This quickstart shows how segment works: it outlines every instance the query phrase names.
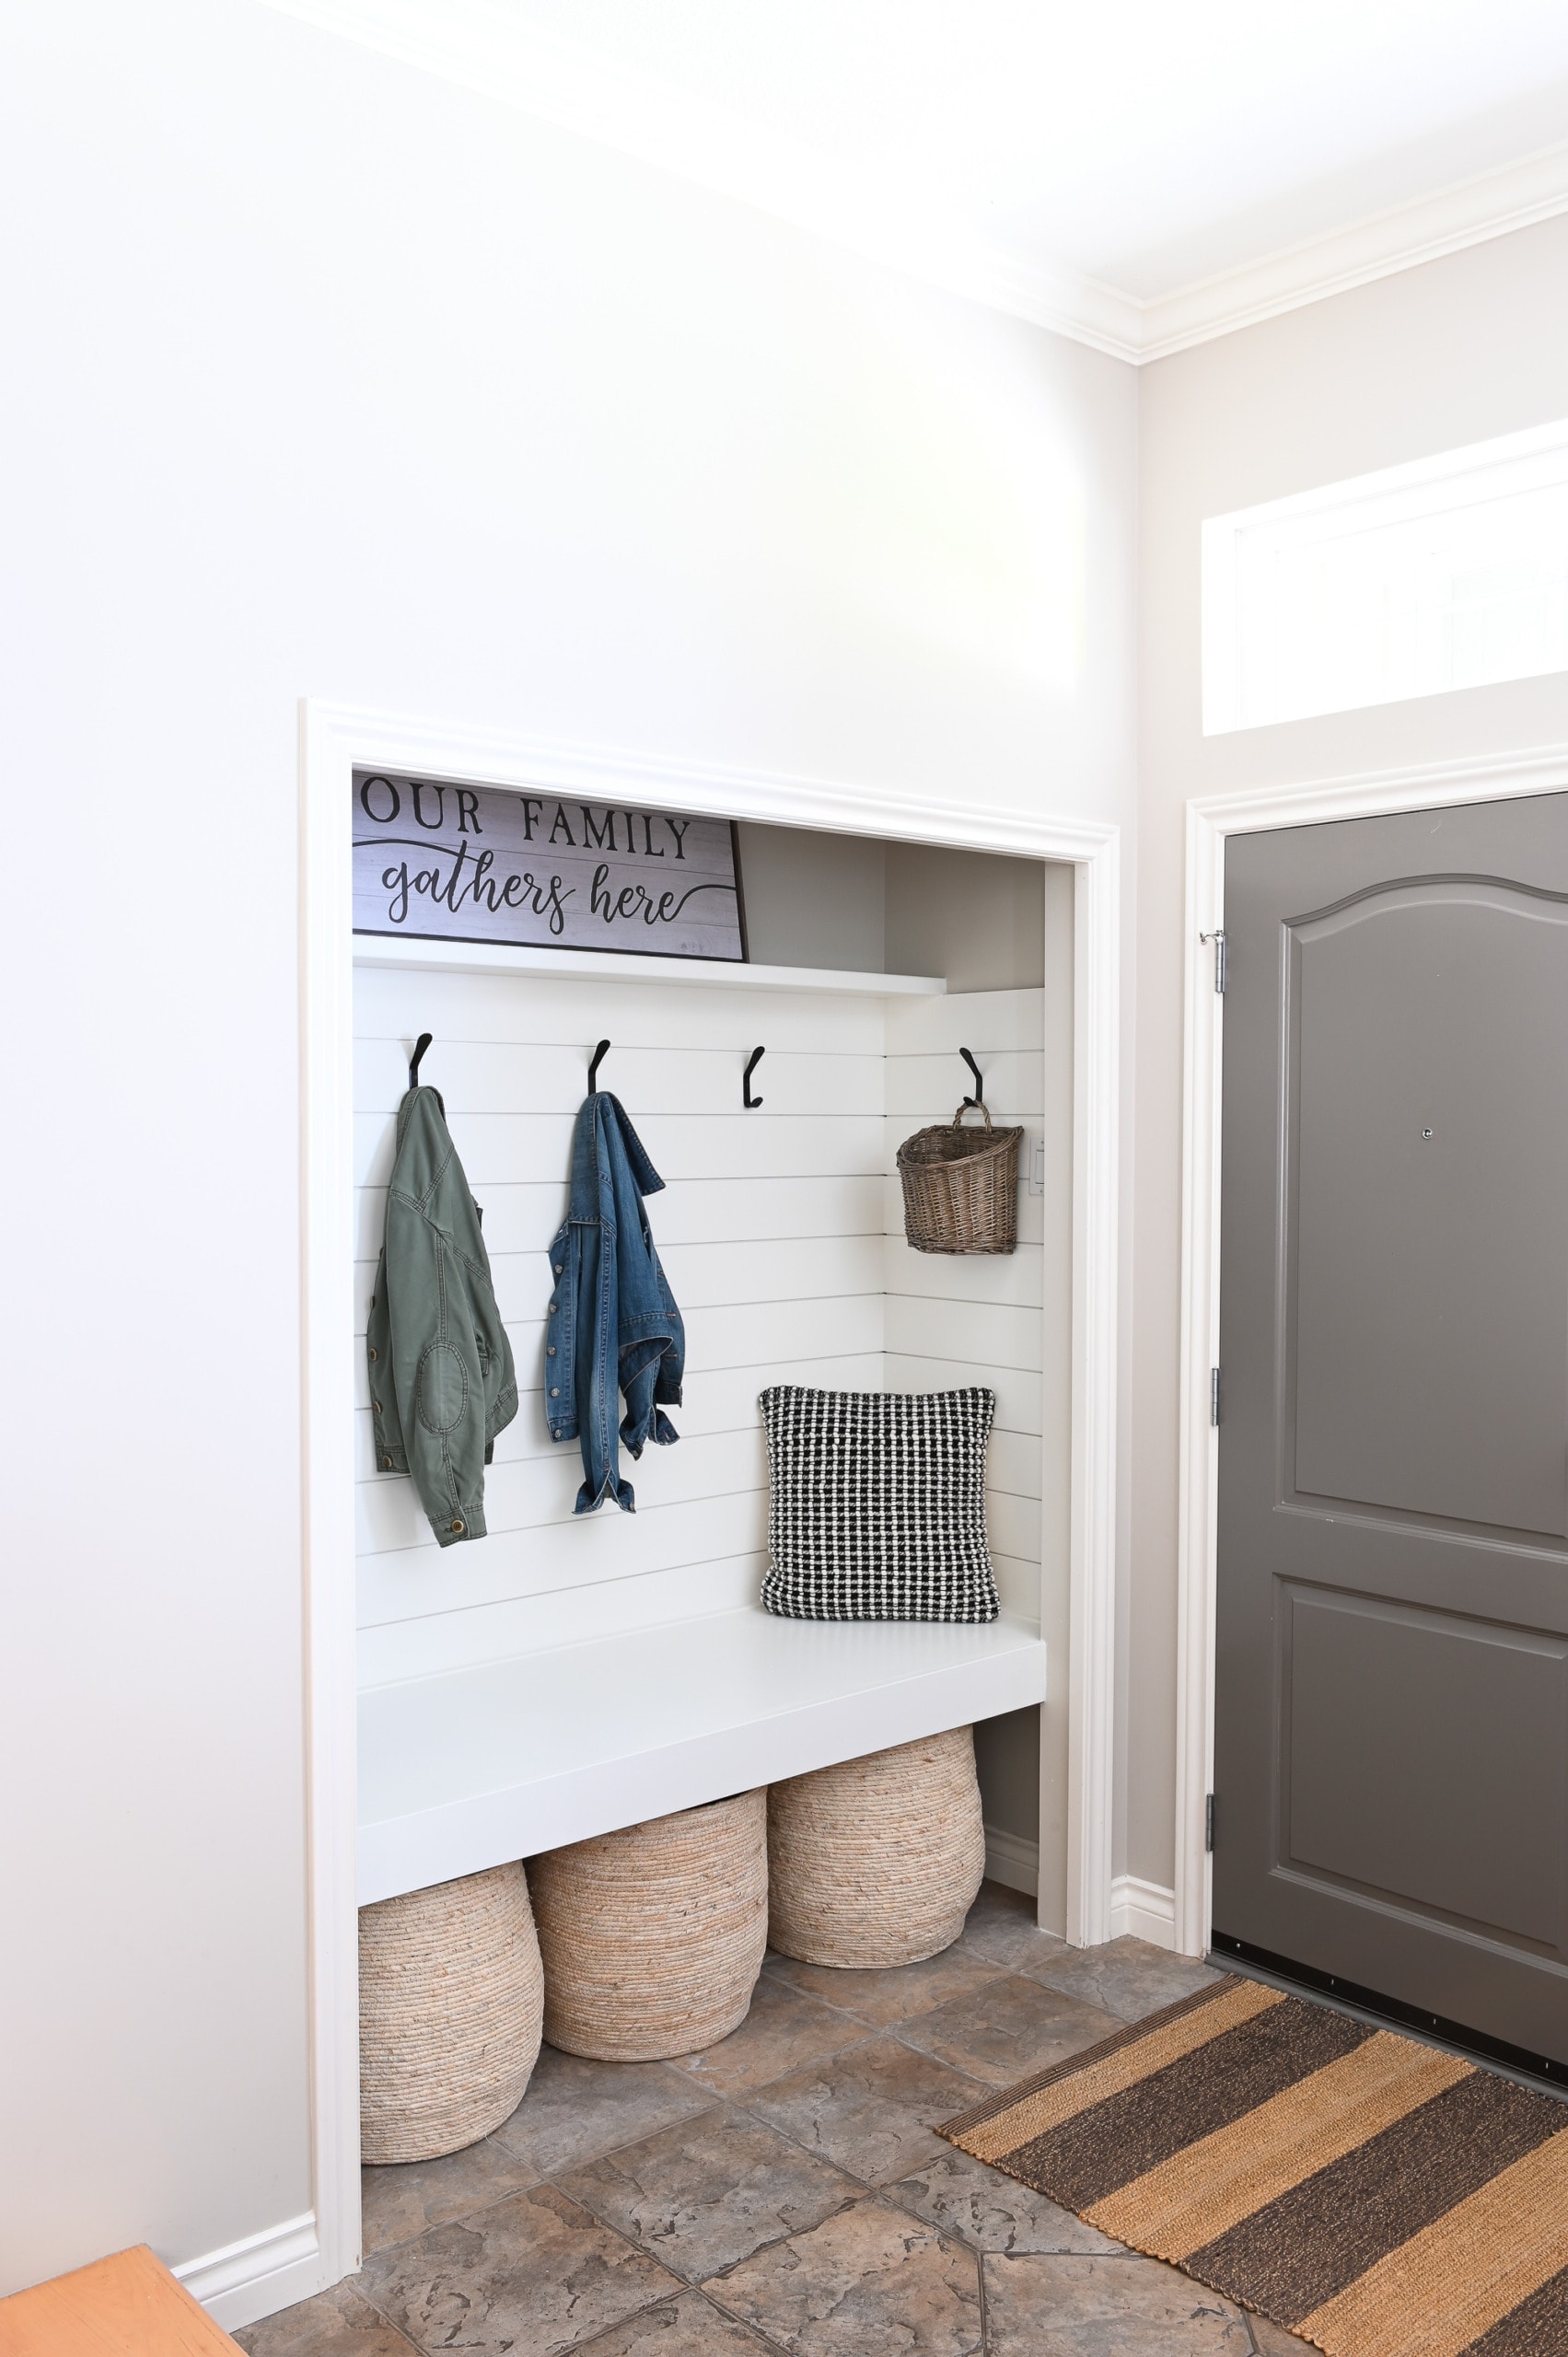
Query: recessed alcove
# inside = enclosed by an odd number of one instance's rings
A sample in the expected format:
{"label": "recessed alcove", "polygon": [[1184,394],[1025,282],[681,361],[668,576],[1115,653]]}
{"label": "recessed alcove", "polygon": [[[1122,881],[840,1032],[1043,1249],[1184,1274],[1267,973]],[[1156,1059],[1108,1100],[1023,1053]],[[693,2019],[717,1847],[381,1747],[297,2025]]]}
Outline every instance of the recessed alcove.
{"label": "recessed alcove", "polygon": [[[354,948],[359,1898],[364,1902],[955,1724],[976,1721],[993,1871],[1029,1887],[1043,1872],[1047,1916],[1060,1919],[1064,1875],[1065,1710],[1039,1716],[1065,1662],[1070,1426],[1073,901],[1071,868],[1040,861],[747,823],[738,830],[752,962],[738,966],[356,935]],[[997,1391],[987,1510],[1005,1619],[990,1629],[793,1624],[757,1608],[765,1550],[766,1469],[755,1395],[771,1380],[917,1390],[982,1381]],[[361,1341],[382,1225],[394,1114],[413,1037],[435,1033],[421,1077],[439,1087],[484,1224],[523,1401],[487,1476],[487,1539],[470,1548],[436,1549],[408,1480],[375,1468]],[[619,1095],[667,1183],[649,1215],[689,1335],[681,1441],[631,1466],[638,1511],[574,1516],[578,1452],[551,1443],[541,1411],[546,1247],[563,1214],[571,1129],[597,1039],[612,1041],[599,1081]],[[972,1082],[958,1048],[975,1055],[995,1119],[1024,1125],[1016,1253],[958,1258],[915,1254],[904,1241],[895,1151],[923,1122],[948,1120]],[[758,1044],[760,1109],[743,1109],[740,1074]]]}

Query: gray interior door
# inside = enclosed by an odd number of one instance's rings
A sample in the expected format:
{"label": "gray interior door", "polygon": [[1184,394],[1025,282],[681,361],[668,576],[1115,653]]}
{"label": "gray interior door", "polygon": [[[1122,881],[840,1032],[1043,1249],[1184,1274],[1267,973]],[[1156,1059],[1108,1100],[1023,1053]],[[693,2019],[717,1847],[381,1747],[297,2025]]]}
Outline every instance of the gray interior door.
{"label": "gray interior door", "polygon": [[1215,1802],[1214,1941],[1349,1984],[1536,2059],[1568,2060],[1568,795],[1233,837],[1226,853]]}

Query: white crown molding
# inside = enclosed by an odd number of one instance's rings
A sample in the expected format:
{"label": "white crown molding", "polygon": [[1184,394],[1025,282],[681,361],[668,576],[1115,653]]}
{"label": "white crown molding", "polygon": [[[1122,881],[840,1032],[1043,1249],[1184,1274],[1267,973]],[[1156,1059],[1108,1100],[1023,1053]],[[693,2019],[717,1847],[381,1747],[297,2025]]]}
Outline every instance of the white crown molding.
{"label": "white crown molding", "polygon": [[284,13],[732,198],[877,261],[1137,366],[1568,211],[1568,143],[1147,302],[1084,273],[1024,256],[951,226],[870,179],[712,103],[545,38],[489,0],[264,0]]}
{"label": "white crown molding", "polygon": [[1138,357],[1150,361],[1568,212],[1568,144],[1561,144],[1498,170],[1482,174],[1150,302],[1143,308]]}
{"label": "white crown molding", "polygon": [[264,0],[278,11],[730,197],[877,262],[1137,366],[1568,210],[1568,143],[1148,302],[1084,273],[1019,254],[950,226],[861,173],[673,87],[547,39],[488,0]]}
{"label": "white crown molding", "polygon": [[265,0],[281,12],[674,174],[947,291],[1050,329],[1128,361],[1136,357],[1142,308],[1135,299],[1071,271],[1044,265],[958,230],[871,178],[656,79],[550,41],[487,0]]}

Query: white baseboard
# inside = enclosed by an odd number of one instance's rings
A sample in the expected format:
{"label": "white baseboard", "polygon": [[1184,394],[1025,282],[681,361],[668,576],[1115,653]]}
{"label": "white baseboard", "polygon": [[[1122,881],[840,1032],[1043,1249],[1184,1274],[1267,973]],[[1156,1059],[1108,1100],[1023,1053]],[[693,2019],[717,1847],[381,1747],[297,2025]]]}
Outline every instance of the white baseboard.
{"label": "white baseboard", "polygon": [[985,1872],[987,1878],[1031,1897],[1039,1897],[1039,1843],[987,1825],[985,1829]]}
{"label": "white baseboard", "polygon": [[314,2211],[171,2269],[175,2276],[224,2329],[248,2326],[328,2287]]}
{"label": "white baseboard", "polygon": [[1132,1936],[1169,1951],[1176,1947],[1174,1890],[1129,1875],[1115,1878],[1111,1886],[1110,1937]]}

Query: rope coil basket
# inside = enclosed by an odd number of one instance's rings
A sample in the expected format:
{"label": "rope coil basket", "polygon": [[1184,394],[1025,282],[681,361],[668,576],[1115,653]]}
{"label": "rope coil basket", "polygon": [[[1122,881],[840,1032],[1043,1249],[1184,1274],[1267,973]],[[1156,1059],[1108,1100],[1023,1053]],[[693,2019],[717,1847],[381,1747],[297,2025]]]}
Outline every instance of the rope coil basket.
{"label": "rope coil basket", "polygon": [[941,1952],[958,1938],[983,1878],[985,1846],[971,1726],[965,1726],[774,1784],[769,1794],[770,1940],[783,1953],[810,1963],[850,1968],[880,1968],[913,1963]]}
{"label": "rope coil basket", "polygon": [[524,1868],[511,1864],[364,1907],[359,1910],[360,2041],[362,2158],[374,2165],[437,2158],[477,2142],[511,2115],[527,2087],[540,2045],[544,1978]]}
{"label": "rope coil basket", "polygon": [[[1016,1243],[1018,1153],[1023,1127],[993,1128],[989,1109],[982,1104],[971,1108],[967,1099],[957,1110],[952,1124],[924,1127],[900,1144],[896,1160],[902,1185],[906,1240],[916,1251],[945,1254],[1012,1254]],[[964,1113],[977,1109],[984,1118],[984,1131],[965,1127]]]}
{"label": "rope coil basket", "polygon": [[652,2061],[704,2050],[730,2034],[746,2017],[765,1951],[768,1918],[767,1811],[765,1788],[634,1826],[543,1854],[529,1863],[545,1977],[544,2035],[551,2045],[574,2055],[617,2061]]}

